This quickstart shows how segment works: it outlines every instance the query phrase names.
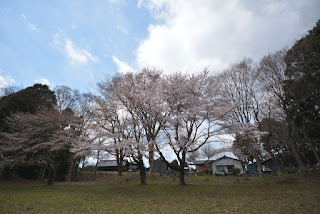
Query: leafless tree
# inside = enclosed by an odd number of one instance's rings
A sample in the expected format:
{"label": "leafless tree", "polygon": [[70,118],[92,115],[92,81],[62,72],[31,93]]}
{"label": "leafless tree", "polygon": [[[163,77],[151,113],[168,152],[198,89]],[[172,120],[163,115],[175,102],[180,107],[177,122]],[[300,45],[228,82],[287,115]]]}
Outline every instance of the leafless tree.
{"label": "leafless tree", "polygon": [[264,95],[261,91],[258,82],[259,73],[252,59],[245,59],[240,62],[232,65],[221,74],[220,77],[221,96],[223,97],[225,102],[235,106],[234,110],[229,114],[228,114],[226,118],[233,126],[232,132],[243,136],[243,138],[248,138],[245,142],[248,150],[254,157],[257,162],[260,176],[262,175],[261,156],[262,147],[260,140],[261,134],[263,134],[259,129],[259,124],[261,120],[261,110],[263,106]]}
{"label": "leafless tree", "polygon": [[17,91],[21,90],[21,88],[17,86],[9,85],[4,86],[0,87],[0,98],[4,97],[17,92]]}
{"label": "leafless tree", "polygon": [[[294,123],[293,118],[290,111],[288,107],[288,103],[287,98],[285,92],[285,82],[289,79],[285,74],[286,68],[286,64],[284,59],[287,53],[287,49],[284,49],[268,55],[263,58],[260,62],[259,67],[260,74],[259,78],[264,90],[268,93],[271,103],[273,107],[273,113],[266,117],[272,119],[279,121],[283,121],[287,126],[287,140],[291,147],[298,164],[302,170],[306,170],[305,166],[300,153],[301,149],[305,146],[306,141],[302,140],[298,140],[298,135],[299,130]],[[291,91],[288,88],[287,91]]]}

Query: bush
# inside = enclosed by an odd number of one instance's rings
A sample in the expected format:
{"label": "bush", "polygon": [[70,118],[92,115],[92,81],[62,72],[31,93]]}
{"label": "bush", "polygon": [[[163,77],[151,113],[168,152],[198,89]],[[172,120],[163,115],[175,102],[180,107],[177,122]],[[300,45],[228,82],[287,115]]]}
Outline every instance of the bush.
{"label": "bush", "polygon": [[215,176],[224,176],[224,174],[222,173],[217,173],[216,171]]}
{"label": "bush", "polygon": [[205,175],[211,175],[212,174],[211,171],[210,171],[207,169],[204,170],[196,174],[201,176]]}
{"label": "bush", "polygon": [[83,170],[84,171],[94,171],[95,170],[95,166],[91,165],[87,165],[89,166],[85,166]]}
{"label": "bush", "polygon": [[235,176],[239,176],[241,171],[239,168],[233,167],[232,170],[232,174]]}

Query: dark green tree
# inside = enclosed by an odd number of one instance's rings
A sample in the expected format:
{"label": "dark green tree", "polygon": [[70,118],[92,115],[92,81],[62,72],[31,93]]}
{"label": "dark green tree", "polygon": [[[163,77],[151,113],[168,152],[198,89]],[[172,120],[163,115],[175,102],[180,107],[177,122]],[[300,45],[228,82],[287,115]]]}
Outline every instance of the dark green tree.
{"label": "dark green tree", "polygon": [[[311,148],[317,158],[317,161],[320,162],[318,152],[320,133],[319,131],[320,127],[320,21],[318,21],[315,27],[304,37],[295,43],[295,44],[287,53],[285,57],[286,68],[285,72],[286,78],[284,86],[287,107],[288,109],[287,119],[289,127],[289,132],[293,142],[294,142],[293,146],[296,151],[296,157],[300,155],[303,149],[307,146]],[[302,170],[306,169],[303,162],[298,158],[297,160]]]}
{"label": "dark green tree", "polygon": [[6,118],[12,115],[17,112],[29,113],[33,113],[39,110],[45,109],[47,110],[53,108],[56,104],[56,98],[54,92],[49,89],[47,85],[35,84],[35,85],[11,94],[4,96],[0,99],[0,132],[4,132],[8,131],[8,127],[5,122]]}

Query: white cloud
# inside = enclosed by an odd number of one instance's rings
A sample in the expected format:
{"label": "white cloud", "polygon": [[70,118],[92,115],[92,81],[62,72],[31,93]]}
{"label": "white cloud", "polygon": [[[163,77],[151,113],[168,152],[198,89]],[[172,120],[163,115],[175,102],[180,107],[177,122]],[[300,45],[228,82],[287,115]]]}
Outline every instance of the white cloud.
{"label": "white cloud", "polygon": [[28,24],[28,26],[31,30],[40,32],[40,30],[36,25],[32,24]]}
{"label": "white cloud", "polygon": [[0,88],[8,85],[8,83],[5,78],[0,75]]}
{"label": "white cloud", "polygon": [[118,25],[115,27],[123,33],[126,34],[128,34],[128,32],[126,28],[122,26]]}
{"label": "white cloud", "polygon": [[143,0],[138,0],[137,7],[138,8],[140,8],[142,6],[143,2]]}
{"label": "white cloud", "polygon": [[28,28],[32,30],[33,31],[41,32],[40,31],[40,29],[34,24],[28,23],[27,18],[23,13],[21,15],[24,20],[27,24]]}
{"label": "white cloud", "polygon": [[49,82],[50,81],[45,78],[41,78],[40,80],[35,80],[35,83],[38,83],[43,84],[49,86],[50,86],[51,83]]}
{"label": "white cloud", "polygon": [[110,3],[116,5],[122,5],[126,4],[126,0],[109,0]]}
{"label": "white cloud", "polygon": [[15,80],[9,75],[5,75],[5,73],[0,67],[0,88],[3,87],[10,85],[11,85],[15,84]]}
{"label": "white cloud", "polygon": [[26,16],[23,14],[21,14],[21,15],[25,21],[27,21]]}
{"label": "white cloud", "polygon": [[115,56],[112,56],[112,58],[114,62],[117,66],[118,68],[118,72],[124,74],[122,73],[132,72],[134,71],[132,67],[131,67],[126,63],[120,60]]}
{"label": "white cloud", "polygon": [[86,49],[77,47],[72,40],[66,37],[66,35],[62,32],[55,34],[54,39],[54,45],[59,48],[63,52],[64,52],[69,59],[71,64],[85,64],[89,62],[89,61],[93,62],[97,62],[98,61],[98,57],[92,54]]}
{"label": "white cloud", "polygon": [[173,1],[169,0],[154,0],[150,1],[139,1],[137,7],[143,6],[150,10],[153,15],[158,18],[161,24],[151,25],[148,28],[149,35],[146,40],[142,41],[137,49],[136,62],[139,67],[152,66],[163,68],[165,73],[171,73],[180,70],[185,70],[191,72],[198,72],[204,68],[209,66],[209,70],[220,70],[224,68],[229,64],[240,60],[245,57],[250,57],[258,60],[263,56],[269,53],[280,49],[287,45],[292,45],[294,41],[304,34],[315,25],[320,16],[318,12],[320,9],[320,1],[315,0],[307,1],[247,1],[229,0],[231,1],[197,0],[184,1],[182,0]]}

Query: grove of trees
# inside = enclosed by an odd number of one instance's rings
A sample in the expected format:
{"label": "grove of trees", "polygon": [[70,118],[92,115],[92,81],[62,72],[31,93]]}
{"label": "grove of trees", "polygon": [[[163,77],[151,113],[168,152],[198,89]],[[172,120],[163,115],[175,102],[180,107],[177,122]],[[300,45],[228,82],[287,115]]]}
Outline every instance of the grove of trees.
{"label": "grove of trees", "polygon": [[[79,165],[86,157],[93,156],[98,160],[105,151],[117,159],[118,175],[122,175],[122,165],[125,158],[132,160],[139,168],[141,185],[147,185],[145,162],[149,161],[150,173],[154,174],[154,160],[159,157],[171,169],[178,172],[180,185],[185,185],[184,170],[188,158],[193,159],[200,150],[210,158],[214,152],[207,146],[213,142],[219,142],[224,135],[233,136],[234,140],[229,150],[246,163],[258,163],[255,172],[262,176],[262,161],[271,158],[279,174],[294,171],[305,171],[319,166],[320,134],[320,22],[305,36],[298,41],[289,49],[283,49],[265,56],[258,62],[246,57],[240,62],[232,64],[225,70],[213,75],[205,69],[197,74],[177,73],[166,75],[159,69],[145,68],[138,72],[131,72],[104,79],[97,83],[97,91],[95,95],[88,93],[83,94],[66,86],[58,86],[52,91],[45,85],[37,84],[22,90],[12,87],[3,88],[0,100],[0,161],[1,177],[7,177],[18,174],[25,177],[42,180],[46,178],[50,186],[56,180],[68,180],[75,179]],[[176,162],[168,158],[167,151],[175,155]]]}

